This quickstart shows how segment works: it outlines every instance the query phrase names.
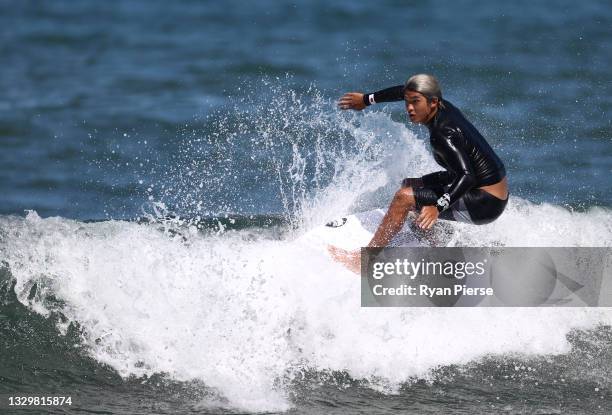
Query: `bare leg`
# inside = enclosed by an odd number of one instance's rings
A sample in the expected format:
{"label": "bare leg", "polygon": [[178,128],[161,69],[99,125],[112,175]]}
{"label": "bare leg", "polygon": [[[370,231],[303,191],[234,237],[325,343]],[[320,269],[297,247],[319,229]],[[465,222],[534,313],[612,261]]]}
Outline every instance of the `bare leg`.
{"label": "bare leg", "polygon": [[412,187],[401,187],[395,194],[389,208],[368,246],[371,247],[385,247],[401,229],[403,226],[407,215],[409,211],[414,209],[415,205],[415,199],[413,194]]}
{"label": "bare leg", "polygon": [[[413,210],[415,206],[415,201],[411,187],[403,187],[396,192],[388,210],[368,246],[371,247],[385,247],[399,231],[403,227],[408,211]],[[328,250],[334,260],[341,263],[350,270],[358,274],[360,273],[361,261],[360,262],[361,254],[360,250],[349,251],[328,245]]]}

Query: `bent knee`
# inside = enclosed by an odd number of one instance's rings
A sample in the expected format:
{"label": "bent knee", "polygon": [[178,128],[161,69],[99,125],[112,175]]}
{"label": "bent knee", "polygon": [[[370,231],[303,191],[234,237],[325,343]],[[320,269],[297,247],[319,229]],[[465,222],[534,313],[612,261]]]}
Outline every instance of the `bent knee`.
{"label": "bent knee", "polygon": [[402,187],[395,193],[394,198],[394,202],[399,203],[403,205],[409,206],[413,206],[415,204],[415,200],[413,192],[412,187]]}

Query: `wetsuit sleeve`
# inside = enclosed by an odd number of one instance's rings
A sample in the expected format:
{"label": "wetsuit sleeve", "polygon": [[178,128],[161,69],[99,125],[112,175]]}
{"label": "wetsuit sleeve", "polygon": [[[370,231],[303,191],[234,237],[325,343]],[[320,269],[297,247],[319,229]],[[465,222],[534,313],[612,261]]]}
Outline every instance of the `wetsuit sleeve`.
{"label": "wetsuit sleeve", "polygon": [[454,176],[447,193],[446,193],[439,198],[436,205],[439,211],[446,210],[451,206],[469,190],[476,185],[477,179],[472,167],[468,156],[461,144],[463,137],[460,131],[450,128],[443,130],[443,135],[440,139],[440,149],[449,171]]}
{"label": "wetsuit sleeve", "polygon": [[364,94],[363,99],[366,106],[377,103],[385,102],[389,102],[400,101],[404,99],[404,85],[399,85],[381,90],[376,92]]}
{"label": "wetsuit sleeve", "polygon": [[424,187],[437,187],[447,185],[453,180],[453,176],[450,172],[446,171],[439,171],[432,173],[428,174],[421,177],[422,182]]}

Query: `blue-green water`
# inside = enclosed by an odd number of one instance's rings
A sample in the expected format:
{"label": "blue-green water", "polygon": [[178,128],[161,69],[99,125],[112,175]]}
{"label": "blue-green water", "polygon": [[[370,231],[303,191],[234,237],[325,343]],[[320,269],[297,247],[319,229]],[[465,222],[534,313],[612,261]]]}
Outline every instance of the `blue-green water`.
{"label": "blue-green water", "polygon": [[[0,54],[3,66],[0,88],[1,186],[3,213],[22,213],[25,208],[44,214],[87,219],[136,214],[154,169],[186,168],[171,165],[178,146],[191,136],[202,138],[217,134],[222,146],[232,132],[243,142],[254,133],[231,124],[222,130],[208,117],[215,113],[232,118],[235,104],[244,112],[243,99],[263,118],[270,103],[297,90],[308,109],[313,93],[307,89],[312,84],[327,103],[349,90],[369,91],[400,83],[415,72],[432,72],[441,79],[445,96],[461,107],[490,140],[507,164],[513,193],[534,201],[581,207],[612,205],[612,192],[607,184],[612,155],[609,112],[612,108],[610,6],[605,2],[572,2],[507,4],[470,2],[454,5],[403,4],[399,2],[352,4],[321,2],[300,2],[283,5],[265,1],[247,5],[237,2],[122,2],[115,4],[60,2],[2,2]],[[254,206],[243,207],[245,212],[280,212],[277,190],[259,199],[249,179],[253,171],[261,173],[264,183],[275,179],[260,162],[249,165],[249,173],[233,169],[243,179],[232,184],[245,186],[240,197],[257,198]],[[395,121],[407,123],[400,103],[375,110],[388,112]],[[236,198],[221,194],[210,200],[210,206],[228,205],[238,211]],[[311,145],[313,124],[291,125],[292,129],[303,130],[305,147]],[[325,140],[337,140],[338,133],[333,123],[325,133]],[[274,137],[282,147],[290,144],[292,135]],[[283,123],[282,114],[275,112],[269,124]],[[330,103],[322,108],[331,118],[335,111]],[[151,160],[139,169],[139,163],[146,155]],[[198,183],[182,182],[181,187],[194,187]]]}
{"label": "blue-green water", "polygon": [[[316,278],[325,259],[304,256],[292,241],[317,224],[346,213],[386,205],[402,177],[424,174],[437,168],[427,150],[427,131],[408,123],[402,103],[380,105],[361,113],[340,112],[333,103],[345,91],[371,91],[401,83],[414,72],[433,72],[442,82],[444,96],[460,107],[494,147],[507,167],[512,199],[500,222],[480,230],[455,228],[458,244],[612,246],[612,126],[608,114],[612,107],[612,5],[606,2],[456,2],[452,3],[299,1],[295,2],[29,1],[0,1],[0,328],[0,395],[51,393],[78,397],[71,413],[229,413],[258,411],[300,413],[606,413],[611,411],[609,314],[574,311],[547,313],[537,310],[367,313],[350,303],[336,303],[331,292],[347,292],[352,282],[331,275],[331,282]],[[325,295],[313,304],[311,291],[291,291],[292,279],[309,281]]]}

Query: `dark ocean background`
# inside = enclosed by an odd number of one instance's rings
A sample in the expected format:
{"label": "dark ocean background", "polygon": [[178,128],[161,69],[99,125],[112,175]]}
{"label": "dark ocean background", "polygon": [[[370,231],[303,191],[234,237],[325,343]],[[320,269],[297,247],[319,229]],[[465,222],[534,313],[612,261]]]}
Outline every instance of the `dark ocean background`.
{"label": "dark ocean background", "polygon": [[[334,102],[346,91],[370,92],[404,82],[412,73],[434,73],[441,82],[445,98],[457,105],[483,134],[506,164],[512,200],[500,223],[477,229],[455,228],[458,245],[559,246],[612,246],[612,125],[612,3],[603,1],[512,2],[320,1],[0,1],[0,397],[1,413],[73,413],[142,414],[286,412],[300,414],[355,413],[612,413],[612,335],[609,310],[403,310],[363,311],[353,301],[337,302],[334,295],[353,291],[355,280],[321,276],[324,258],[305,256],[292,242],[316,225],[346,213],[386,206],[402,177],[420,175],[437,169],[427,150],[427,131],[408,122],[402,102],[371,107],[362,113],[338,111]],[[42,409],[7,408],[8,395],[72,395],[73,407]],[[291,279],[313,283],[293,290]]]}

